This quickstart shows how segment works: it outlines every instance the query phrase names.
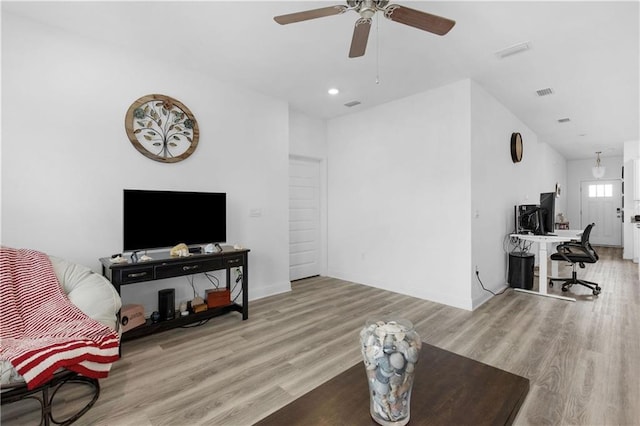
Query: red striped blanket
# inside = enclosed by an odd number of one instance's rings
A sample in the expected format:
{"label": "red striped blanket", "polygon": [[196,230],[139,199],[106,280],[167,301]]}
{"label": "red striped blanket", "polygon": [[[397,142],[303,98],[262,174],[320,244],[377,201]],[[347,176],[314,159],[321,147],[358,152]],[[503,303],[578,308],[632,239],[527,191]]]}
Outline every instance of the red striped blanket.
{"label": "red striped blanket", "polygon": [[106,377],[113,362],[119,358],[119,336],[108,327],[90,318],[69,301],[57,279],[48,256],[43,253],[31,250],[2,247],[0,251],[0,358],[11,362],[16,371],[24,377],[28,388],[32,389],[50,380],[56,370],[64,368],[92,378]]}

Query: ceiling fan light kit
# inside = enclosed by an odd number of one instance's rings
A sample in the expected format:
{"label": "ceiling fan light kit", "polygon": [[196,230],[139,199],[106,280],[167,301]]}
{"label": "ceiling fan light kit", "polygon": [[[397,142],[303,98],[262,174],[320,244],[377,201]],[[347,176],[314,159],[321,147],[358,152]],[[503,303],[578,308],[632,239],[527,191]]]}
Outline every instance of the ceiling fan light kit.
{"label": "ceiling fan light kit", "polygon": [[455,24],[453,20],[395,4],[388,5],[389,0],[347,0],[347,6],[339,5],[305,11],[273,17],[275,21],[282,25],[341,14],[349,10],[357,12],[360,16],[355,25],[349,54],[349,58],[362,57],[365,53],[373,16],[378,12],[383,13],[384,17],[390,20],[441,36],[447,34]]}

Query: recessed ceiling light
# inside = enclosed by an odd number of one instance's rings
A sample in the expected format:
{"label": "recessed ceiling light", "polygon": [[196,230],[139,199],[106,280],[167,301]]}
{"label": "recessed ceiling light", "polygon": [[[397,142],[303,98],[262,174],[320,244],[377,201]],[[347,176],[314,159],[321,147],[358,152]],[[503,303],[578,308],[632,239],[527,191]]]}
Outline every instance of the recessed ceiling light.
{"label": "recessed ceiling light", "polygon": [[339,94],[339,90],[336,88],[331,88],[328,90],[328,94],[335,96],[335,95]]}

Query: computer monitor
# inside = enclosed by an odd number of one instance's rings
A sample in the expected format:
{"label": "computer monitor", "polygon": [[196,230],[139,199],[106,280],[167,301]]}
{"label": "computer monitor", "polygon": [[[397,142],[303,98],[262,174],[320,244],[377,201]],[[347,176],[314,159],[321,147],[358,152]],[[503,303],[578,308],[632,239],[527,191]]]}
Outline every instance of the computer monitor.
{"label": "computer monitor", "polygon": [[539,234],[543,233],[541,222],[541,213],[539,205],[517,205],[515,208],[515,215],[516,233],[525,234]]}
{"label": "computer monitor", "polygon": [[541,222],[542,233],[547,234],[554,233],[555,229],[555,192],[551,192],[547,193],[540,193],[540,200]]}

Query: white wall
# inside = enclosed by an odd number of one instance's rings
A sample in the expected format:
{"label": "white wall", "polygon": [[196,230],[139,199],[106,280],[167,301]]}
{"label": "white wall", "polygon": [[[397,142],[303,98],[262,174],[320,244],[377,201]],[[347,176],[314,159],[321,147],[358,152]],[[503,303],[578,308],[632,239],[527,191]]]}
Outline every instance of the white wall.
{"label": "white wall", "polygon": [[470,180],[471,176],[469,98],[469,81],[463,81],[328,121],[329,253],[329,275],[467,309],[471,308],[468,272],[471,266]]}
{"label": "white wall", "polygon": [[[592,181],[596,181],[592,174],[592,168],[596,163],[596,158],[595,153],[593,159],[579,160],[571,160],[567,162],[567,174],[568,178],[567,189],[567,216],[570,222],[571,228],[579,229],[584,228],[587,224],[581,224],[581,217],[580,213],[581,205],[581,193],[580,191],[582,182]],[[605,166],[605,174],[602,179],[615,179],[620,180],[621,176],[623,161],[623,157],[601,157],[601,165]]]}
{"label": "white wall", "polygon": [[[465,80],[328,122],[329,170],[329,275],[364,283],[466,309],[474,309],[492,296],[482,290],[474,275],[477,266],[485,287],[495,292],[506,286],[507,252],[504,247],[505,237],[514,230],[513,208],[517,204],[538,203],[540,192],[553,192],[557,183],[566,188],[566,161],[560,154],[538,139],[534,133],[498,101],[473,81]],[[510,158],[510,137],[512,132],[520,132],[525,140],[523,161],[515,165]],[[556,199],[556,211],[566,211],[566,197]]]}
{"label": "white wall", "polygon": [[[212,77],[145,59],[141,55],[122,51],[11,15],[2,13],[2,245],[37,249],[99,270],[98,259],[122,250],[122,189],[129,188],[227,192],[228,242],[250,247],[250,299],[289,290],[288,273],[288,199],[287,184],[289,124],[287,103],[217,81]],[[130,104],[138,98],[149,93],[164,93],[185,103],[195,115],[200,127],[200,143],[191,158],[175,164],[164,164],[150,160],[138,153],[127,138],[124,127],[124,116]],[[193,297],[185,278],[127,287],[126,303],[144,303],[147,310],[155,309],[157,289],[176,287],[178,299]],[[176,220],[188,220],[191,213],[176,206]],[[253,208],[261,208],[262,217],[250,218],[248,212]],[[203,280],[197,283],[203,293],[208,284]]]}
{"label": "white wall", "polygon": [[[491,294],[482,290],[475,276],[475,267],[477,266],[483,285],[495,293],[507,285],[506,275],[509,249],[505,250],[505,237],[515,229],[514,216],[514,206],[518,204],[538,204],[540,192],[554,192],[556,183],[566,188],[566,163],[564,158],[547,144],[540,141],[536,134],[476,82],[471,82],[471,107],[472,209],[469,213],[472,223],[472,262],[473,268],[470,272],[472,298],[474,308],[490,298]],[[513,163],[510,153],[510,139],[513,132],[521,133],[523,141],[523,157],[521,162]],[[566,211],[566,196],[556,199],[556,213]]]}
{"label": "white wall", "polygon": [[290,154],[294,156],[306,157],[321,160],[326,160],[327,156],[327,132],[325,120],[315,118],[307,115],[294,109],[289,109],[289,146]]}

